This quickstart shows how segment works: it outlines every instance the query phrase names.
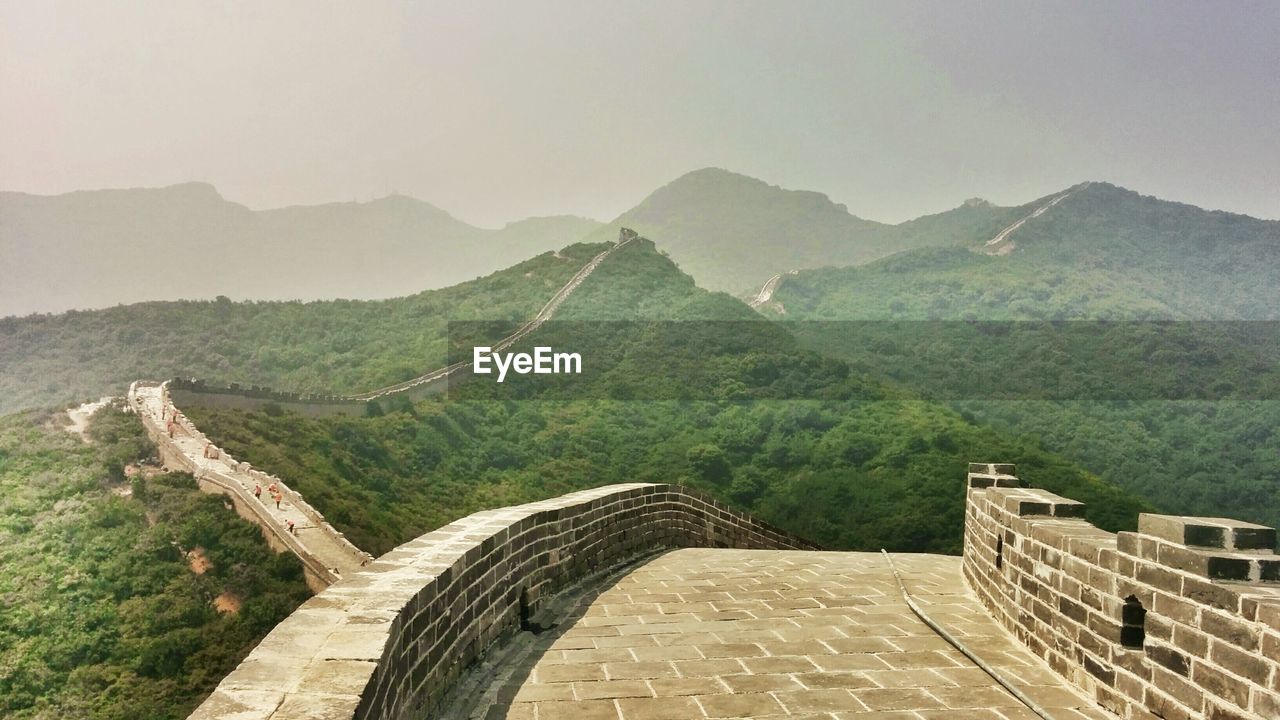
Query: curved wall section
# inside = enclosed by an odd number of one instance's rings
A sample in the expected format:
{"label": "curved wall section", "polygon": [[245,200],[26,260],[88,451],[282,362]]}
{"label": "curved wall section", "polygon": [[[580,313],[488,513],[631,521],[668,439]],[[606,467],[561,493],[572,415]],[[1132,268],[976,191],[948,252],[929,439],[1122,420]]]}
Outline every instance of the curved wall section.
{"label": "curved wall section", "polygon": [[535,613],[552,594],[583,579],[662,549],[681,547],[719,547],[773,549],[817,549],[812,545],[685,488],[671,485],[627,484],[577,492],[551,500],[477,513],[400,546],[360,572],[327,588],[278,625],[191,717],[201,720],[233,717],[238,719],[353,718],[386,720],[427,717],[472,662],[520,627],[522,597],[528,613]]}

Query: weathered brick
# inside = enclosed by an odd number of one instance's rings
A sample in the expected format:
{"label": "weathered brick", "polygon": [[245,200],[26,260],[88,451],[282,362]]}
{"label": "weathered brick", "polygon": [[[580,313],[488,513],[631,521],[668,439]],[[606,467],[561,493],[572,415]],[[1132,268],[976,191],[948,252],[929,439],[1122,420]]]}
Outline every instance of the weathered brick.
{"label": "weathered brick", "polygon": [[1158,665],[1152,667],[1152,685],[1184,706],[1197,708],[1201,706],[1203,698],[1203,690],[1198,684],[1180,675],[1171,672]]}
{"label": "weathered brick", "polygon": [[1255,714],[1265,718],[1280,718],[1280,694],[1270,692],[1255,687],[1251,692],[1251,703],[1250,707]]}
{"label": "weathered brick", "polygon": [[1208,657],[1209,643],[1209,637],[1184,625],[1176,624],[1173,629],[1173,644],[1187,654],[1203,658]]}
{"label": "weathered brick", "polygon": [[1205,633],[1244,649],[1252,651],[1259,648],[1261,637],[1261,631],[1257,626],[1251,623],[1216,612],[1206,610],[1201,613],[1200,629]]}
{"label": "weathered brick", "polygon": [[1187,600],[1219,609],[1230,611],[1235,611],[1239,603],[1239,594],[1234,589],[1206,581],[1193,578],[1184,578],[1183,595]]}
{"label": "weathered brick", "polygon": [[1115,686],[1116,682],[1116,671],[1111,667],[1102,663],[1090,656],[1086,654],[1083,659],[1083,665],[1086,671],[1100,682],[1108,686]]}
{"label": "weathered brick", "polygon": [[1194,660],[1192,670],[1192,681],[1199,687],[1220,698],[1224,699],[1241,708],[1246,707],[1249,701],[1249,689],[1248,685],[1205,662],[1200,660]]}
{"label": "weathered brick", "polygon": [[1202,702],[1198,694],[1196,698],[1196,706],[1193,711],[1185,705],[1170,697],[1153,690],[1149,690],[1146,697],[1145,706],[1153,714],[1162,720],[1193,720],[1200,717],[1200,709]]}
{"label": "weathered brick", "polygon": [[1256,683],[1265,683],[1270,675],[1273,665],[1259,657],[1219,640],[1213,640],[1210,652],[1210,658],[1214,663],[1235,674]]}
{"label": "weathered brick", "polygon": [[1136,579],[1155,588],[1169,592],[1177,595],[1181,593],[1182,583],[1182,576],[1153,562],[1139,561],[1136,565]]}
{"label": "weathered brick", "polygon": [[1205,709],[1205,716],[1206,720],[1255,720],[1255,716],[1238,708],[1229,707],[1213,701],[1207,701]]}
{"label": "weathered brick", "polygon": [[1190,663],[1186,655],[1173,648],[1163,645],[1151,643],[1145,647],[1145,652],[1150,660],[1181,676],[1188,676],[1190,672]]}
{"label": "weathered brick", "polygon": [[1164,593],[1157,593],[1154,598],[1152,611],[1181,623],[1192,626],[1199,625],[1200,606],[1194,603],[1186,601],[1178,597]]}

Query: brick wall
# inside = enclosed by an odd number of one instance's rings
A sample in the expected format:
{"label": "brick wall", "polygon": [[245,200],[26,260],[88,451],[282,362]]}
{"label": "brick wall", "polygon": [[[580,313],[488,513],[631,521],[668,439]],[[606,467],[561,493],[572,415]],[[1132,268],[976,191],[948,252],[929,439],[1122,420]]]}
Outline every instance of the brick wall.
{"label": "brick wall", "polygon": [[965,578],[995,617],[1062,675],[1094,696],[1099,704],[1124,718],[1177,720],[1187,718],[1275,720],[1280,717],[1280,556],[1275,555],[1276,535],[1274,529],[1226,519],[1141,515],[1138,532],[1107,533],[1082,520],[1084,505],[1043,490],[1022,487],[1011,464],[973,464],[969,470],[963,566]]}
{"label": "brick wall", "polygon": [[696,546],[777,549],[815,549],[811,545],[679,486],[630,484],[579,492],[548,501],[477,513],[398,547],[360,572],[327,588],[276,627],[191,717],[287,720],[302,718],[427,718],[467,667],[494,644],[520,629],[522,601],[533,614],[555,591],[665,548]]}

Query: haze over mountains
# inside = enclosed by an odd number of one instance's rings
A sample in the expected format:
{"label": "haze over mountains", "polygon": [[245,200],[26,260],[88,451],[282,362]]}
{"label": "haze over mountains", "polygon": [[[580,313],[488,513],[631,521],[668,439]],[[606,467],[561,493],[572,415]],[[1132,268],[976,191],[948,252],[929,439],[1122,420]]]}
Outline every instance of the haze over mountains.
{"label": "haze over mountains", "polygon": [[[0,316],[106,306],[155,299],[230,297],[250,300],[396,297],[456,284],[579,240],[611,242],[620,227],[631,227],[651,238],[703,287],[748,298],[775,274],[822,268],[850,268],[903,252],[888,265],[820,272],[784,282],[782,292],[818,316],[847,317],[845,310],[820,308],[823,303],[853,302],[868,310],[894,301],[881,291],[902,283],[904,273],[917,280],[901,300],[915,311],[930,303],[933,316],[962,315],[967,296],[939,297],[984,275],[992,286],[1011,285],[1004,292],[986,291],[978,316],[1019,317],[1018,302],[1067,276],[1083,276],[1074,299],[1052,308],[1036,301],[1023,308],[1030,317],[1074,316],[1075,310],[1109,305],[1119,315],[1230,318],[1270,317],[1266,309],[1280,307],[1280,223],[1158,200],[1103,183],[1087,183],[1011,208],[974,199],[946,211],[892,226],[860,218],[819,192],[785,189],[722,169],[704,168],[675,179],[608,224],[566,216],[527,219],[494,231],[476,228],[423,201],[397,195],[365,203],[339,203],[256,211],[225,200],[209,185],[194,183],[159,189],[89,191],[49,197],[0,192],[0,260],[9,280],[0,289]],[[983,244],[1067,192],[1071,193],[1021,226],[995,249]],[[832,284],[829,294],[814,286]]]}
{"label": "haze over mountains", "polygon": [[[986,244],[998,234],[988,222],[994,209],[978,208],[979,222],[956,223],[972,209],[964,208],[906,224],[931,225],[921,236],[920,247],[858,267],[832,267],[803,272],[785,279],[773,297],[772,311],[806,319],[839,320],[882,319],[1076,320],[1089,319],[1280,320],[1280,221],[1263,220],[1161,200],[1105,183],[1089,183],[1074,187],[1068,195],[993,245]],[[1020,207],[1011,217],[1021,218],[1048,205],[1057,195]]]}
{"label": "haze over mountains", "polygon": [[601,240],[623,227],[630,227],[651,238],[705,288],[743,295],[757,289],[773,275],[795,269],[854,265],[915,247],[961,243],[997,230],[1018,216],[1020,209],[999,207],[983,202],[969,202],[953,210],[893,225],[861,219],[820,192],[788,190],[748,177],[713,167],[690,172],[661,188],[592,236]]}
{"label": "haze over mountains", "polygon": [[86,191],[49,197],[0,191],[0,264],[6,280],[0,287],[0,316],[106,307],[117,304],[166,299],[211,299],[221,294],[237,299],[264,300],[398,297],[469,280],[564,245],[598,227],[595,221],[569,216],[530,218],[493,230],[474,227],[425,202],[399,195],[363,203],[336,203],[255,211],[222,198],[211,185],[190,183],[164,188]]}

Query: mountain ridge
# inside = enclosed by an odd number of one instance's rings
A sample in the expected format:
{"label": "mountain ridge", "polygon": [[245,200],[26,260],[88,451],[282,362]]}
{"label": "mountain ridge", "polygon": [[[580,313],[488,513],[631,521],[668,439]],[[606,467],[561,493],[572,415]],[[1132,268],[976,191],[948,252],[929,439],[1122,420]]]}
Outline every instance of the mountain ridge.
{"label": "mountain ridge", "polygon": [[572,243],[600,226],[597,221],[573,216],[549,216],[516,220],[496,230],[472,226],[430,203],[399,194],[364,202],[342,202],[255,210],[225,199],[211,183],[191,182],[158,188],[90,190],[43,196],[13,191],[0,191],[0,265],[8,270],[7,282],[0,288],[0,316],[90,309],[155,300],[210,299],[222,295],[251,300],[330,299],[336,297],[375,299],[404,296],[455,284],[496,271],[516,261]]}

